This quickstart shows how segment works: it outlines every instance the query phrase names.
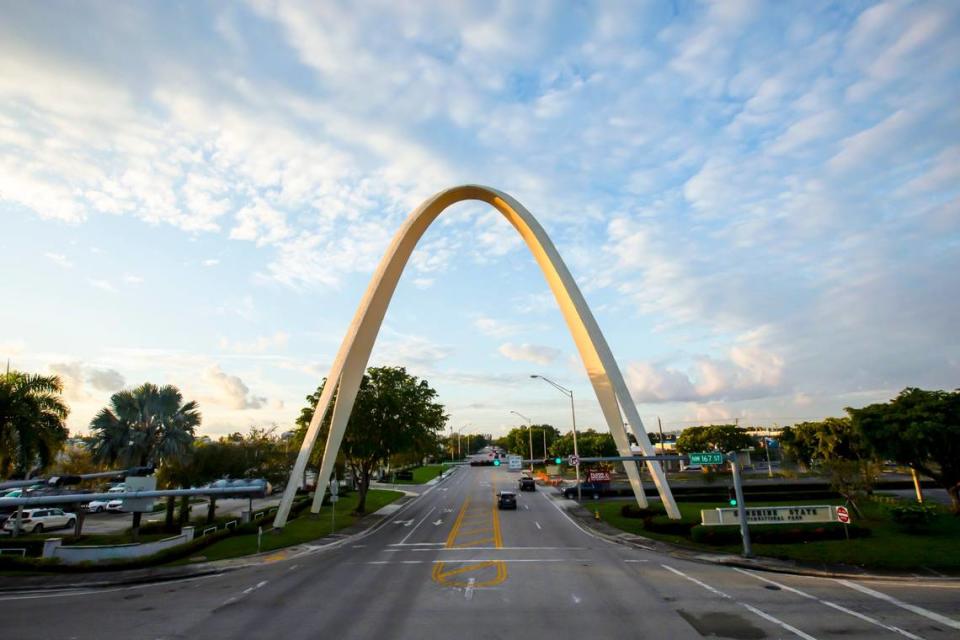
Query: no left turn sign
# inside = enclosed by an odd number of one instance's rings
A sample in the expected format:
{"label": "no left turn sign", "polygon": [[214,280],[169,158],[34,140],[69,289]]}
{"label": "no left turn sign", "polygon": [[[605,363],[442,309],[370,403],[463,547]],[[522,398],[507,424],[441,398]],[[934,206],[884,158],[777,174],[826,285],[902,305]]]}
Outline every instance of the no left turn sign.
{"label": "no left turn sign", "polygon": [[574,455],[570,455],[569,457],[568,455],[568,465],[572,466],[576,466],[579,464],[579,460],[578,456]]}

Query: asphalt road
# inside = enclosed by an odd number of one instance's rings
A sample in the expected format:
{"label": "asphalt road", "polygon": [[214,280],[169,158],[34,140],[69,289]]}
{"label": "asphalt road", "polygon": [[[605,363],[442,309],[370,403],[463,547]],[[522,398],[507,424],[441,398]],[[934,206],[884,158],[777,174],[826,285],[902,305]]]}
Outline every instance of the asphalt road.
{"label": "asphalt road", "polygon": [[746,571],[683,560],[663,554],[607,542],[584,531],[566,517],[554,492],[521,493],[518,511],[500,512],[493,507],[496,488],[515,489],[516,475],[501,469],[464,467],[395,514],[377,531],[353,543],[210,577],[149,586],[0,595],[1,636],[15,638],[346,638],[704,638],[960,638],[960,583],[842,581]]}

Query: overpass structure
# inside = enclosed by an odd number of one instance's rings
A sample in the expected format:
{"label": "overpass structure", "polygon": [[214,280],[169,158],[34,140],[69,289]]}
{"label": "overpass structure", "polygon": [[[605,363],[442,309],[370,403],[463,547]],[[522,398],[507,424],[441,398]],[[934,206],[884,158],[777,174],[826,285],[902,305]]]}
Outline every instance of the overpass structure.
{"label": "overpass structure", "polygon": [[[493,188],[476,185],[461,185],[437,193],[414,210],[394,237],[372,278],[343,340],[319,399],[277,512],[273,527],[282,528],[287,521],[297,487],[296,479],[302,477],[322,424],[331,410],[332,416],[311,511],[319,512],[326,484],[330,477],[363,375],[390,301],[409,258],[423,234],[442,212],[453,204],[470,200],[485,202],[500,212],[521,236],[543,273],[570,331],[620,455],[632,456],[624,419],[647,457],[655,454],[621,372],[597,323],[576,283],[546,232],[527,209],[509,195]],[[646,460],[647,466],[669,517],[679,520],[680,514],[659,461]],[[639,468],[635,462],[624,462],[625,468],[638,505],[646,508],[647,500],[641,484]]]}

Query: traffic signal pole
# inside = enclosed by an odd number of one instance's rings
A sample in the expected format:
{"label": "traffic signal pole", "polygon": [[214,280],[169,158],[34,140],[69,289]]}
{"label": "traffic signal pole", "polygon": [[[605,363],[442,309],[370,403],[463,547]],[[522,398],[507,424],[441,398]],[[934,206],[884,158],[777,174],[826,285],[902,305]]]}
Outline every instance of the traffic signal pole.
{"label": "traffic signal pole", "polygon": [[747,558],[752,557],[752,549],[745,508],[740,470],[740,466],[737,460],[736,452],[728,452],[727,458],[731,465],[731,469],[733,477],[735,494],[736,495],[738,516],[743,545],[743,556]]}

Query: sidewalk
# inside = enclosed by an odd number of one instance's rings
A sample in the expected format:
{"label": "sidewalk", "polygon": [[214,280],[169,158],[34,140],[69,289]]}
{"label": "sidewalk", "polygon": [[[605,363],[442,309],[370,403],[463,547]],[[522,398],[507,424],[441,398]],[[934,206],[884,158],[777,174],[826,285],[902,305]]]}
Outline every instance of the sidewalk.
{"label": "sidewalk", "polygon": [[872,573],[859,567],[847,565],[807,565],[796,562],[766,557],[745,558],[741,556],[707,552],[648,538],[618,529],[602,521],[597,521],[591,511],[575,502],[558,496],[548,495],[549,499],[557,501],[559,505],[577,524],[591,533],[612,542],[656,552],[689,561],[743,568],[754,570],[814,577],[886,581],[960,582],[960,577],[941,575],[920,575],[913,573],[882,572]]}

